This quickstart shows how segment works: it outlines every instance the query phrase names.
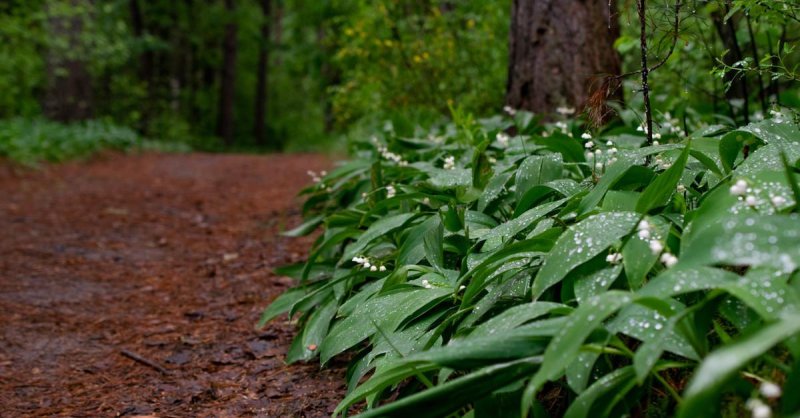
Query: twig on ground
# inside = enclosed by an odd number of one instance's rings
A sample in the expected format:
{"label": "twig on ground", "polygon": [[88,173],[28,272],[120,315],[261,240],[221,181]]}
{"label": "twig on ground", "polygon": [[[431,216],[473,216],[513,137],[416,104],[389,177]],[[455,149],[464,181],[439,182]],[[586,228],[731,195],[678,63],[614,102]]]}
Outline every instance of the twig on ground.
{"label": "twig on ground", "polygon": [[123,355],[133,360],[142,364],[150,367],[156,370],[165,375],[170,375],[169,371],[160,365],[155,362],[145,358],[135,353],[125,349],[123,349],[119,352]]}

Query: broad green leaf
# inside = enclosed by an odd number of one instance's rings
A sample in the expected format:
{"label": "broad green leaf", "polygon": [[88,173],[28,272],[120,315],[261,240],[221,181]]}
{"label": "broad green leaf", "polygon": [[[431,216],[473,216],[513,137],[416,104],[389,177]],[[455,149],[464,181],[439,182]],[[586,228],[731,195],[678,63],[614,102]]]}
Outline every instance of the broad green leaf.
{"label": "broad green leaf", "polygon": [[325,364],[334,356],[354,346],[378,331],[371,320],[375,320],[377,325],[390,332],[394,332],[401,323],[421,310],[425,309],[450,294],[451,290],[442,288],[424,289],[417,288],[384,295],[369,300],[357,307],[351,315],[336,323],[320,346],[321,363]]}
{"label": "broad green leaf", "polygon": [[454,412],[475,401],[488,396],[498,388],[528,376],[539,367],[540,357],[532,358],[488,367],[451,381],[372,410],[368,410],[358,416],[362,418],[379,417],[394,417],[405,418],[409,416],[438,418]]}
{"label": "broad green leaf", "polygon": [[316,356],[320,345],[327,334],[330,324],[336,312],[338,306],[335,299],[332,296],[311,314],[302,332],[295,338],[300,338],[301,342],[301,349],[292,355],[288,355],[286,360],[288,364],[298,361],[306,361],[311,359]]}
{"label": "broad green leaf", "polygon": [[433,227],[427,230],[424,234],[424,238],[423,242],[425,250],[426,257],[429,263],[439,271],[441,272],[444,268],[443,238],[444,228],[441,222],[437,222]]}
{"label": "broad green leaf", "polygon": [[354,257],[361,255],[364,250],[374,241],[388,234],[401,227],[417,215],[413,213],[403,213],[381,219],[372,224],[356,241],[347,247],[342,257],[345,262],[349,261]]}
{"label": "broad green leaf", "polygon": [[612,212],[594,215],[569,228],[556,242],[553,248],[546,257],[543,265],[534,281],[532,291],[534,300],[538,299],[547,289],[561,281],[572,270],[581,264],[593,258],[631,232],[639,220],[640,215],[629,212]]}
{"label": "broad green leaf", "polygon": [[547,155],[536,155],[526,158],[522,163],[517,171],[515,180],[517,201],[521,200],[525,193],[533,187],[554,180],[561,178],[563,170],[563,162],[560,154],[549,154]]}
{"label": "broad green leaf", "polygon": [[797,268],[800,257],[800,215],[765,215],[743,213],[718,218],[693,235],[690,241],[682,243],[680,262],[689,265],[716,265],[721,264],[735,266],[770,266],[785,272],[791,272]]}
{"label": "broad green leaf", "polygon": [[717,399],[720,393],[725,389],[728,382],[735,377],[737,372],[751,361],[764,354],[778,344],[785,340],[800,333],[800,315],[792,314],[784,317],[778,322],[768,325],[754,333],[716,350],[706,357],[694,374],[684,394],[683,401],[679,406],[677,417],[682,418],[693,418],[708,415],[717,408]]}
{"label": "broad green leaf", "polygon": [[579,307],[568,317],[568,321],[562,330],[555,335],[546,350],[542,362],[542,366],[527,386],[523,396],[522,410],[524,415],[530,407],[536,394],[543,384],[559,377],[564,371],[566,367],[576,359],[585,340],[604,320],[622,307],[633,302],[631,293],[619,291],[610,291],[592,298],[583,305]]}
{"label": "broad green leaf", "polygon": [[594,383],[585,391],[573,401],[565,413],[564,418],[593,418],[601,415],[597,414],[598,409],[607,407],[607,404],[599,407],[594,407],[595,400],[604,395],[621,389],[629,383],[634,374],[633,367],[627,366],[615,370],[603,376]]}
{"label": "broad green leaf", "polygon": [[280,315],[289,311],[294,304],[306,296],[307,289],[301,287],[297,287],[288,290],[276,298],[263,312],[257,326],[259,328],[263,327],[268,322]]}
{"label": "broad green leaf", "polygon": [[304,236],[309,234],[318,228],[322,223],[324,217],[323,215],[319,215],[310,218],[300,225],[293,229],[288,231],[283,232],[281,235],[289,237],[297,237]]}
{"label": "broad green leaf", "polygon": [[608,166],[605,172],[597,184],[581,201],[578,207],[577,213],[580,216],[590,212],[599,204],[605,194],[616,182],[633,164],[634,160],[622,157],[618,161]]}
{"label": "broad green leaf", "polygon": [[645,214],[654,209],[665,205],[675,191],[684,171],[689,155],[691,144],[687,144],[677,160],[665,171],[660,175],[644,190],[637,203],[637,212]]}

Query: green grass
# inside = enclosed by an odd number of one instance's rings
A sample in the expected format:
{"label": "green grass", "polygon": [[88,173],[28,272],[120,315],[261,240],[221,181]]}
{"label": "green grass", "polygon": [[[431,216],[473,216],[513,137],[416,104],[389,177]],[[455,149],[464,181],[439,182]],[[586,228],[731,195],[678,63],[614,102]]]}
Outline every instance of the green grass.
{"label": "green grass", "polygon": [[294,237],[322,229],[307,262],[279,270],[299,282],[264,311],[262,324],[286,312],[299,318],[300,330],[286,357],[289,362],[318,360],[323,364],[348,351],[353,353],[347,377],[349,390],[335,414],[345,414],[351,406],[366,401],[364,416],[467,417],[617,417],[621,416],[678,417],[747,416],[752,408],[769,408],[774,416],[798,416],[800,403],[790,395],[759,394],[760,387],[775,382],[788,394],[800,392],[800,277],[800,219],[798,215],[800,128],[786,116],[741,127],[695,126],[689,135],[660,131],[659,144],[649,144],[636,126],[617,125],[601,132],[587,132],[579,120],[537,125],[530,114],[519,112],[514,118],[498,117],[478,121],[456,114],[456,123],[409,137],[388,130],[354,143],[354,159],[323,175],[306,190],[305,223],[285,234]]}
{"label": "green grass", "polygon": [[72,124],[63,124],[42,119],[32,119],[16,118],[14,119],[0,120],[0,155],[24,164],[35,164],[41,162],[57,162],[89,156],[103,150],[133,151],[138,150],[168,152],[184,152],[190,150],[185,144],[169,143],[144,139],[131,129],[102,121],[90,121]]}

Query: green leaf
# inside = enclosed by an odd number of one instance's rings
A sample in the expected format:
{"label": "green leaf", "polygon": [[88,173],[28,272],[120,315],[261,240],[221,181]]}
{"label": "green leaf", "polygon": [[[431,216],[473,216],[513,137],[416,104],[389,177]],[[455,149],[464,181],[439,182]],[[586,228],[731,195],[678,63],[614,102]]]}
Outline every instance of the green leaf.
{"label": "green leaf", "polygon": [[583,215],[593,210],[602,199],[605,194],[626,172],[633,164],[634,160],[628,158],[620,157],[618,161],[609,165],[598,183],[581,201],[577,210],[578,216]]}
{"label": "green leaf", "polygon": [[450,289],[441,288],[425,289],[416,288],[412,290],[405,290],[373,298],[358,306],[351,315],[336,323],[320,346],[320,357],[323,364],[328,362],[332,357],[352,347],[377,332],[375,326],[370,319],[374,319],[380,327],[388,332],[394,332],[400,324],[421,311],[427,310],[431,305],[436,304],[451,293]]}
{"label": "green leaf", "polygon": [[292,355],[287,356],[286,363],[292,363],[298,361],[306,361],[311,359],[317,355],[319,346],[327,334],[331,322],[336,312],[338,305],[332,296],[311,314],[301,334],[297,336],[301,341],[301,349]]}
{"label": "green leaf", "polygon": [[695,373],[684,394],[683,402],[679,406],[677,418],[692,418],[711,415],[717,408],[717,399],[719,395],[727,386],[728,382],[734,378],[737,372],[751,361],[764,354],[778,344],[787,339],[800,333],[800,315],[793,314],[782,318],[779,322],[773,323],[746,337],[742,338],[711,353],[701,364]]}
{"label": "green leaf", "polygon": [[322,223],[324,217],[323,215],[319,215],[310,218],[303,223],[297,227],[291,230],[283,232],[281,235],[289,237],[296,237],[305,236],[309,234],[318,228]]}
{"label": "green leaf", "polygon": [[294,304],[306,296],[306,289],[302,287],[294,288],[288,290],[276,298],[263,312],[257,326],[259,328],[263,327],[268,322],[280,315],[289,311]]}
{"label": "green leaf", "polygon": [[532,289],[533,299],[537,299],[549,288],[563,280],[570,271],[601,253],[631,232],[639,220],[641,215],[629,212],[613,212],[594,215],[569,228],[556,242],[553,248],[547,255],[541,268],[534,281]]}
{"label": "green leaf", "polygon": [[644,190],[637,203],[637,212],[645,214],[654,209],[665,205],[675,191],[684,171],[688,159],[691,144],[687,144],[677,160],[664,172],[660,175]]}
{"label": "green leaf", "polygon": [[550,154],[546,155],[536,155],[526,158],[521,164],[516,174],[516,200],[519,201],[532,187],[543,184],[547,182],[561,178],[563,170],[563,162],[560,154]]}
{"label": "green leaf", "polygon": [[369,411],[363,413],[357,416],[362,418],[383,417],[394,417],[405,418],[409,416],[439,418],[454,412],[475,401],[488,396],[497,389],[528,376],[538,368],[540,363],[540,357],[533,358],[487,367],[462,377]]}
{"label": "green leaf", "polygon": [[532,404],[535,395],[544,383],[554,380],[563,373],[566,367],[576,359],[585,340],[604,320],[622,307],[631,303],[634,299],[630,293],[619,291],[609,291],[591,299],[579,307],[569,316],[566,326],[555,335],[546,350],[542,362],[542,366],[528,385],[523,396],[522,410],[524,415]]}
{"label": "green leaf", "polygon": [[444,259],[443,244],[444,228],[442,222],[438,222],[424,233],[424,245],[426,257],[433,267],[434,267],[441,273],[444,268]]}
{"label": "green leaf", "polygon": [[716,265],[721,264],[733,266],[770,266],[785,272],[790,272],[797,268],[800,257],[800,215],[765,215],[741,213],[712,219],[702,229],[694,233],[690,240],[684,241],[679,263],[691,265]]}
{"label": "green leaf", "polygon": [[608,408],[608,404],[597,407],[593,407],[596,400],[602,396],[610,393],[615,392],[628,385],[634,373],[633,367],[627,366],[615,370],[603,376],[594,383],[585,391],[578,396],[571,404],[564,415],[564,418],[592,418],[600,416],[598,413],[600,409]]}
{"label": "green leaf", "polygon": [[345,262],[351,260],[353,257],[361,255],[365,248],[374,241],[385,236],[391,232],[401,227],[417,215],[414,213],[402,213],[381,219],[372,224],[358,239],[358,240],[347,247],[342,257]]}

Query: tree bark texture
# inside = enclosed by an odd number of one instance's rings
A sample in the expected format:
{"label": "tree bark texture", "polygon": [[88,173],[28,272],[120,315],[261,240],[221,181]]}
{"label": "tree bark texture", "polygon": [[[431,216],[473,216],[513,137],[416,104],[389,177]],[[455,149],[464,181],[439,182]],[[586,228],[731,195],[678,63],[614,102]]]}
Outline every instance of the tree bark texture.
{"label": "tree bark texture", "polygon": [[234,110],[236,77],[237,45],[237,36],[238,28],[234,18],[235,7],[234,0],[225,0],[225,7],[228,14],[227,18],[230,19],[226,24],[222,44],[223,59],[221,71],[220,98],[218,133],[225,143],[229,145],[234,142],[235,130],[235,119]]}
{"label": "tree bark texture", "polygon": [[[620,57],[612,45],[619,35],[619,26],[607,0],[513,0],[510,35],[510,57],[508,74],[506,104],[514,108],[527,110],[537,113],[551,113],[556,107],[563,106],[581,108],[585,107],[593,90],[603,88],[605,76],[620,74]],[[621,98],[621,91],[615,91],[608,98]]]}

